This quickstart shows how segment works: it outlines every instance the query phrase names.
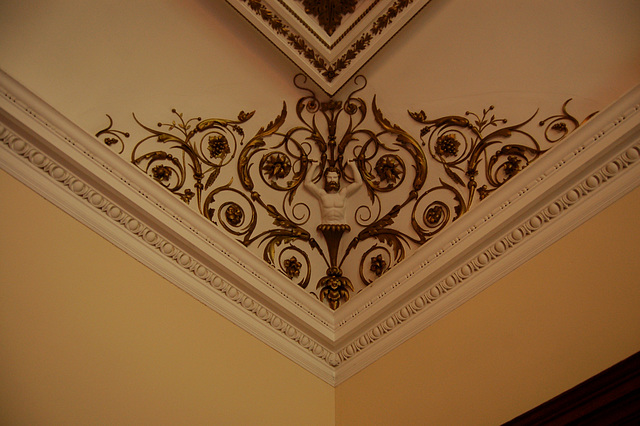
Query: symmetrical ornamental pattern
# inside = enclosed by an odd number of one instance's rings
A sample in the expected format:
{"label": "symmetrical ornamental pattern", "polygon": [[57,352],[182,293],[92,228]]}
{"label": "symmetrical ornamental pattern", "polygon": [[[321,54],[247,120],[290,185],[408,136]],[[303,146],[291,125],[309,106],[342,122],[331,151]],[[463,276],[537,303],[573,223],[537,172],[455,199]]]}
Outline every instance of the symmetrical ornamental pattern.
{"label": "symmetrical ornamental pattern", "polygon": [[[130,148],[130,161],[185,202],[195,206],[202,215],[250,249],[258,251],[264,260],[311,294],[336,309],[356,291],[363,288],[403,260],[410,251],[424,244],[511,178],[581,124],[566,111],[567,100],[559,113],[534,123],[535,114],[523,122],[512,125],[494,115],[492,106],[479,113],[430,118],[422,111],[408,113],[418,129],[412,134],[385,118],[374,97],[370,104],[355,95],[367,84],[363,76],[354,80],[360,87],[343,101],[318,99],[315,93],[303,86],[307,78],[299,75],[293,83],[307,94],[298,100],[295,110],[297,124],[287,127],[287,103],[276,118],[247,139],[244,127],[254,114],[242,112],[234,119],[186,119],[174,109],[176,120],[153,128],[135,120],[147,134]],[[95,135],[125,155],[127,133],[116,130],[110,125]]]}

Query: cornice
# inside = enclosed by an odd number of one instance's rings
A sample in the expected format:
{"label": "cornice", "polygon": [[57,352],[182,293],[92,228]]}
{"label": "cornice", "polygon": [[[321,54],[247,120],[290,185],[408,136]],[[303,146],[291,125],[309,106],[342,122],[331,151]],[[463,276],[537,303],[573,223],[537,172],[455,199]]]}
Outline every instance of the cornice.
{"label": "cornice", "polygon": [[[306,296],[283,284],[281,274],[261,262],[249,262],[243,247],[213,227],[199,226],[207,222],[180,202],[6,75],[2,73],[0,108],[0,163],[6,171],[164,277],[322,379],[335,386],[466,301],[633,188],[640,184],[640,87],[633,90],[577,130],[564,141],[501,188],[500,194],[490,197],[406,261],[406,267],[386,273],[358,302],[334,313],[322,305],[307,303]],[[246,284],[260,281],[259,287]]]}

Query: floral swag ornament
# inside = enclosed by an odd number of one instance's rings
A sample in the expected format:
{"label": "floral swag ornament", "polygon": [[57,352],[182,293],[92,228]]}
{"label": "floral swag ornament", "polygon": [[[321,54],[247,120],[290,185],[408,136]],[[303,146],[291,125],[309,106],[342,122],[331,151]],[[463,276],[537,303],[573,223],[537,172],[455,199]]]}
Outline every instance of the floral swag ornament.
{"label": "floral swag ornament", "polygon": [[[355,95],[367,85],[364,76],[355,77],[356,90],[343,101],[319,99],[313,91],[305,87],[306,77],[299,74],[294,80],[295,86],[307,93],[296,102],[297,125],[285,127],[288,112],[286,102],[277,117],[246,140],[244,127],[255,113],[240,112],[236,119],[200,118],[186,119],[174,109],[175,120],[152,128],[133,118],[146,134],[134,144],[127,144],[130,133],[114,129],[110,116],[108,126],[96,134],[104,143],[125,156],[137,167],[246,247],[255,251],[297,285],[335,310],[355,292],[361,290],[404,259],[408,252],[424,244],[480,201],[492,193],[581,124],[566,111],[568,101],[562,105],[561,112],[535,123],[533,117],[508,127],[506,119],[496,118],[492,105],[479,114],[473,112],[429,119],[424,111],[408,113],[419,129],[414,136],[386,118],[378,107],[375,95],[370,105]],[[318,199],[305,203],[303,193],[316,195]],[[365,125],[365,120],[373,117],[372,125]],[[319,201],[322,218],[316,213]],[[326,268],[312,268],[320,262]],[[266,200],[279,200],[277,205]]]}

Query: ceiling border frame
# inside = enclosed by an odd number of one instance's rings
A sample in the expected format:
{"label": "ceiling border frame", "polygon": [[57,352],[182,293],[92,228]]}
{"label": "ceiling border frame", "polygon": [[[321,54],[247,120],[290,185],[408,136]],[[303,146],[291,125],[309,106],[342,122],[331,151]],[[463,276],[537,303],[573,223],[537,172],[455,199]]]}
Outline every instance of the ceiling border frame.
{"label": "ceiling border frame", "polygon": [[[269,279],[280,275],[266,267],[259,270],[213,270],[217,266],[202,261],[200,253],[191,254],[172,241],[179,235],[172,231],[167,238],[157,227],[167,226],[155,217],[140,218],[146,208],[154,209],[177,202],[136,170],[131,176],[141,187],[122,185],[110,192],[104,180],[119,173],[131,173],[134,169],[118,157],[5,74],[0,73],[1,96],[0,101],[0,166],[65,211],[173,283],[328,383],[336,386],[470,298],[571,230],[640,184],[640,85],[573,133],[564,142],[518,176],[536,177],[531,188],[519,189],[511,185],[512,196],[521,199],[541,191],[546,197],[522,208],[515,223],[509,223],[500,235],[478,242],[483,249],[461,259],[453,273],[461,280],[446,297],[437,297],[421,306],[419,300],[427,301],[432,287],[412,286],[410,297],[402,296],[403,302],[347,322],[333,316],[324,305],[309,323],[301,324],[293,317],[301,302],[292,298],[287,306],[269,304],[265,294],[250,294],[229,282],[228,276],[255,276],[265,273]],[[473,231],[486,220],[486,203],[464,216],[453,232],[458,235],[450,242],[473,238]],[[129,196],[146,203],[146,207],[132,211],[125,205]],[[482,259],[502,244],[506,249],[486,265]],[[173,211],[160,209],[153,213],[177,224]],[[234,258],[232,245],[218,248],[223,255]],[[335,333],[346,323],[351,323],[349,332]],[[477,221],[460,234],[467,224],[462,219]],[[440,284],[449,278],[440,273]],[[417,271],[408,274],[418,277],[422,262]],[[114,162],[105,163],[102,154]],[[200,245],[211,243],[201,238]],[[186,233],[190,225],[182,223]],[[186,263],[183,254],[191,259]]]}
{"label": "ceiling border frame", "polygon": [[[398,0],[376,4],[374,8],[366,12],[367,19],[358,20],[355,25],[359,31],[352,31],[351,37],[334,43],[328,48],[316,37],[315,32],[305,28],[305,24],[294,11],[290,11],[278,0],[226,0],[228,4],[242,16],[263,36],[268,40],[328,95],[332,97],[408,23],[429,4],[431,0]],[[374,31],[373,28],[382,17],[382,25]],[[339,47],[340,51],[332,52],[333,47]],[[296,39],[294,44],[290,38]]]}

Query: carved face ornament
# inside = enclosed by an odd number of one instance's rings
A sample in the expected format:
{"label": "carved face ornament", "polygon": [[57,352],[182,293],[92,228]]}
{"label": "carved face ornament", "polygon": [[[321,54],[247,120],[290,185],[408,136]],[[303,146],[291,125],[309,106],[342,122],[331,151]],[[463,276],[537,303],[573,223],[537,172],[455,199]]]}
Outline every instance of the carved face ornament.
{"label": "carved face ornament", "polygon": [[338,172],[331,170],[326,173],[325,178],[325,191],[329,193],[338,192],[340,188],[340,178]]}

